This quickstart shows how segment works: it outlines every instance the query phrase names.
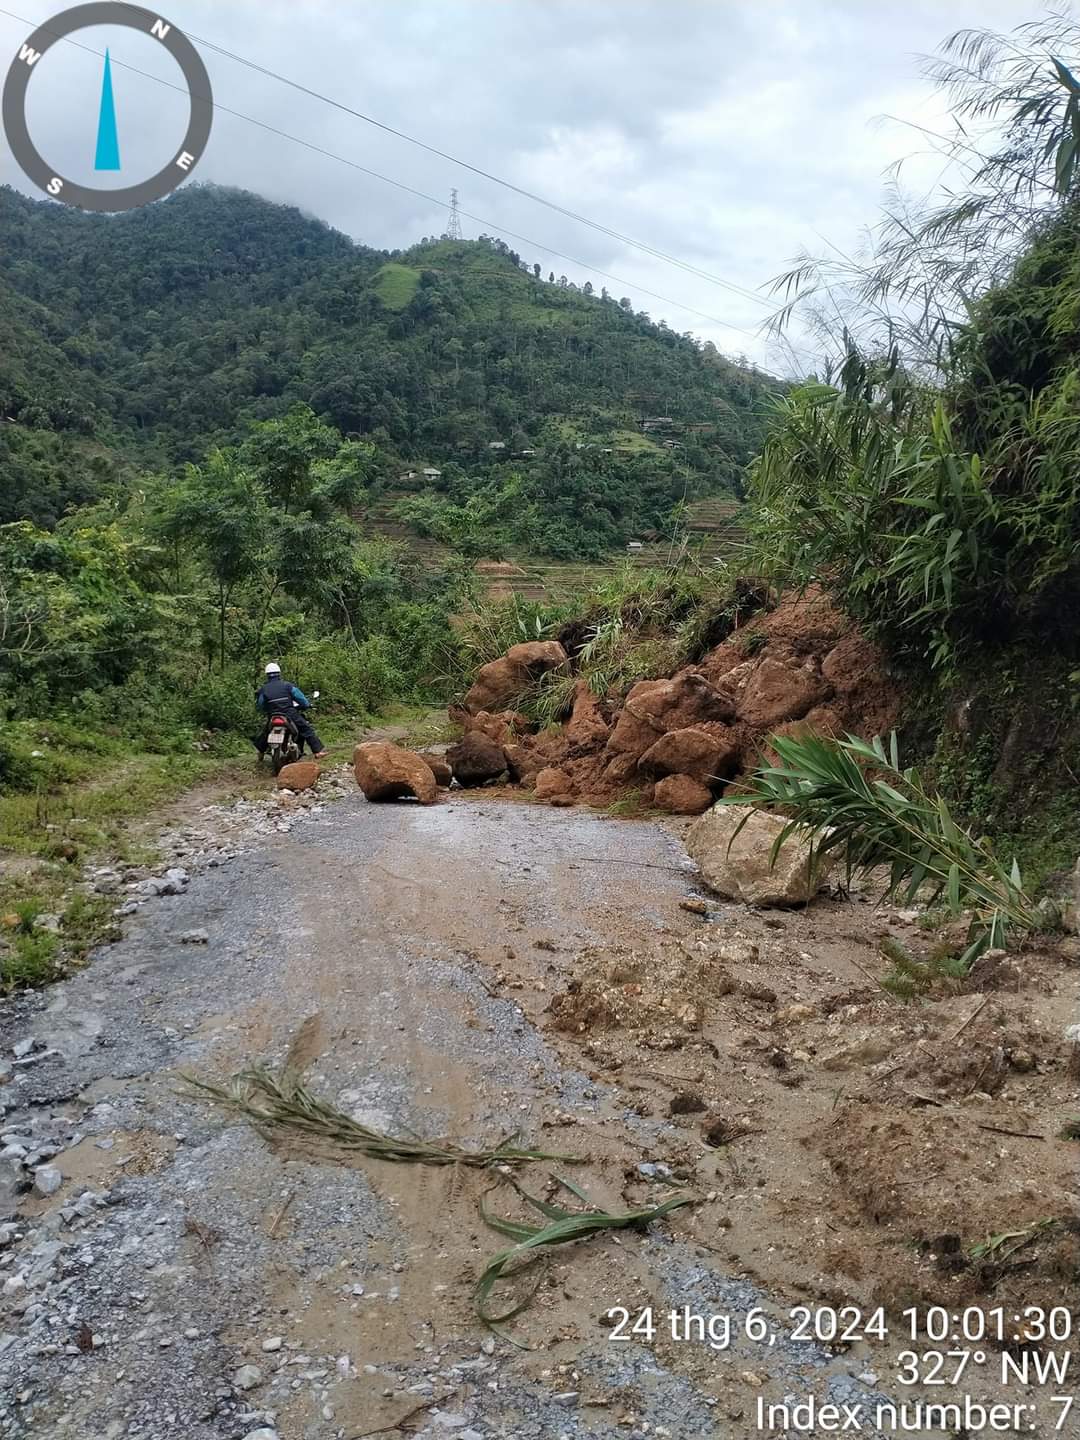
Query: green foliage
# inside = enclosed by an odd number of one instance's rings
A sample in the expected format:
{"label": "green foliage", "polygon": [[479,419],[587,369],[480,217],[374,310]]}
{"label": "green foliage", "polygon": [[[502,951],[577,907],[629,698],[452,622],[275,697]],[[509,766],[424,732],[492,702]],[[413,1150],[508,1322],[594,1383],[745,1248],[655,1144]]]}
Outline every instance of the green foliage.
{"label": "green foliage", "polygon": [[[770,379],[613,302],[526,275],[517,256],[502,241],[426,242],[395,256],[367,249],[296,211],[238,192],[187,186],[160,205],[116,217],[81,215],[0,189],[0,249],[6,260],[0,290],[0,422],[0,473],[0,521],[25,517],[50,525],[69,507],[103,495],[130,460],[152,470],[200,459],[209,449],[242,442],[252,421],[281,420],[299,403],[346,436],[368,436],[381,448],[380,478],[392,474],[391,452],[407,461],[469,464],[478,487],[500,460],[490,443],[530,449],[550,421],[573,415],[587,432],[633,431],[649,409],[698,428],[686,436],[676,469],[692,494],[733,486],[758,442]],[[574,530],[559,517],[573,512],[543,481],[538,487],[566,544]],[[670,454],[650,442],[641,462],[672,466]],[[599,519],[589,533],[612,530]],[[666,481],[676,500],[683,487]]]}
{"label": "green foliage", "polygon": [[[818,581],[834,591],[846,609],[901,648],[941,665],[961,641],[1011,635],[1057,610],[1063,593],[1080,587],[1080,412],[1070,416],[1059,402],[1044,406],[1044,397],[1005,404],[1001,390],[962,400],[958,418],[955,401],[909,382],[895,364],[875,365],[851,350],[840,389],[812,382],[780,401],[778,419],[751,474],[751,542],[758,567],[781,581],[805,585]],[[985,442],[982,454],[964,444],[964,430]]]}
{"label": "green foliage", "polygon": [[887,897],[902,892],[908,903],[927,885],[930,905],[942,899],[954,917],[970,909],[974,915],[965,964],[990,945],[1003,945],[1008,923],[1025,932],[1040,928],[1041,918],[1023,890],[1016,864],[1007,872],[984,839],[978,840],[956,822],[943,798],[927,792],[916,769],[900,770],[895,734],[888,754],[879,737],[870,743],[851,736],[839,742],[810,735],[798,738],[773,735],[768,741],[779,757],[779,764],[761,766],[738,795],[724,797],[723,803],[764,806],[780,810],[788,820],[773,847],[773,857],[795,832],[809,833],[818,854],[842,857],[848,878],[885,864],[891,868]]}
{"label": "green foliage", "polygon": [[158,655],[177,618],[173,603],[148,583],[158,558],[155,549],[143,536],[129,534],[117,523],[83,523],[75,516],[49,535],[25,521],[0,527],[0,690],[9,695],[28,690],[43,702],[93,683],[121,683],[138,667]]}
{"label": "green foliage", "polygon": [[561,558],[599,559],[639,534],[670,531],[678,507],[685,498],[703,494],[704,480],[689,473],[673,453],[648,446],[627,452],[595,444],[582,449],[549,431],[540,437],[538,454],[525,462],[509,462],[472,475],[449,466],[442,479],[442,491],[415,494],[397,503],[394,514],[418,530],[467,555],[503,555],[515,550]]}
{"label": "green foliage", "polygon": [[60,942],[56,936],[46,931],[39,930],[29,934],[16,932],[6,948],[0,948],[0,991],[6,993],[25,988],[39,987],[59,977],[60,969]]}
{"label": "green foliage", "polygon": [[924,959],[917,958],[899,941],[892,937],[887,937],[881,941],[881,954],[891,961],[890,970],[880,979],[882,987],[899,999],[910,1000],[925,994],[955,992],[968,972],[968,962],[946,945],[939,945]]}

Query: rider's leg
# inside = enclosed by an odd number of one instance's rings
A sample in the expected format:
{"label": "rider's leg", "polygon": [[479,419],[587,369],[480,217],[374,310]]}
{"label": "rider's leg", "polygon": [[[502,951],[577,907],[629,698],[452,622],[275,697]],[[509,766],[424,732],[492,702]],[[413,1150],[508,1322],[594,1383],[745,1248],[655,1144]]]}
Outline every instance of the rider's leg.
{"label": "rider's leg", "polygon": [[319,737],[308,719],[301,715],[293,719],[302,742],[306,742],[313,755],[319,755],[325,753],[324,747]]}

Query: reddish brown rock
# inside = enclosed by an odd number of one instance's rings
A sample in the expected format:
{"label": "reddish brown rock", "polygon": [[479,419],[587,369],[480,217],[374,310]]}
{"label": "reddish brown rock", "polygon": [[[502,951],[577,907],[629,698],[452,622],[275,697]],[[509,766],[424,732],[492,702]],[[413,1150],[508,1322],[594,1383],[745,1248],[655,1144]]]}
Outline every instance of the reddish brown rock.
{"label": "reddish brown rock", "polygon": [[641,681],[631,689],[607,746],[610,752],[642,755],[666,731],[688,727],[705,722],[730,721],[735,716],[735,702],[729,694],[713,686],[699,672],[684,672],[671,680]]}
{"label": "reddish brown rock", "polygon": [[691,776],[705,784],[714,783],[731,775],[737,765],[740,747],[736,736],[731,732],[714,733],[690,727],[668,732],[657,740],[639,759],[639,770],[653,776],[678,775]]}
{"label": "reddish brown rock", "polygon": [[419,758],[423,760],[432,773],[437,785],[442,788],[448,787],[452,783],[453,775],[451,767],[442,755],[430,754],[426,752],[418,752]]}
{"label": "reddish brown rock", "polygon": [[830,695],[832,688],[812,664],[798,668],[766,656],[760,662],[746,683],[738,702],[738,718],[748,724],[763,729],[801,718]]}
{"label": "reddish brown rock", "polygon": [[585,680],[579,679],[574,686],[571,716],[564,728],[565,738],[576,744],[582,744],[606,741],[611,731],[603,716],[599,697],[593,693]]}
{"label": "reddish brown rock", "polygon": [[637,756],[632,753],[620,753],[613,756],[606,765],[602,773],[605,782],[612,785],[620,785],[628,783],[635,774],[637,767]]}
{"label": "reddish brown rock", "polygon": [[509,648],[505,658],[515,665],[527,670],[533,678],[566,665],[567,661],[566,651],[558,641],[531,641],[517,644]]}
{"label": "reddish brown rock", "polygon": [[467,787],[478,786],[496,778],[507,770],[506,756],[503,747],[479,731],[473,730],[467,733],[460,742],[447,751],[446,758],[459,785]]}
{"label": "reddish brown rock", "polygon": [[544,674],[567,664],[567,657],[564,648],[556,641],[537,641],[519,644],[511,647],[504,656],[481,667],[472,686],[465,696],[465,708],[474,714],[483,711],[496,711],[502,709],[527,690]]}
{"label": "reddish brown rock", "polygon": [[353,757],[354,773],[359,786],[369,801],[387,801],[412,795],[423,804],[435,803],[436,795],[436,781],[429,766],[421,757],[389,742],[372,741],[357,745]]}
{"label": "reddish brown rock", "polygon": [[712,805],[713,797],[708,788],[698,780],[689,775],[671,774],[660,780],[654,788],[652,802],[656,807],[670,813],[682,815],[700,815]]}
{"label": "reddish brown rock", "polygon": [[529,730],[529,718],[519,711],[505,710],[497,712],[480,711],[474,716],[469,717],[464,727],[465,731],[476,730],[501,745],[513,744],[517,737]]}
{"label": "reddish brown rock", "polygon": [[504,757],[511,780],[516,783],[529,782],[544,766],[545,761],[521,744],[503,746]]}
{"label": "reddish brown rock", "polygon": [[560,768],[548,767],[539,772],[536,777],[534,791],[537,798],[544,800],[551,800],[558,796],[568,795],[572,789],[572,783],[567,775]]}
{"label": "reddish brown rock", "polygon": [[277,787],[282,790],[297,792],[307,790],[315,785],[321,772],[321,768],[315,760],[302,760],[283,766],[277,776]]}
{"label": "reddish brown rock", "polygon": [[[831,706],[823,705],[814,707],[802,720],[788,722],[775,728],[770,734],[769,739],[774,736],[799,739],[814,735],[826,738],[834,738],[844,733],[844,726],[838,712]],[[754,769],[763,762],[772,765],[778,764],[779,755],[763,736],[756,746],[749,749],[743,757],[743,769]]]}

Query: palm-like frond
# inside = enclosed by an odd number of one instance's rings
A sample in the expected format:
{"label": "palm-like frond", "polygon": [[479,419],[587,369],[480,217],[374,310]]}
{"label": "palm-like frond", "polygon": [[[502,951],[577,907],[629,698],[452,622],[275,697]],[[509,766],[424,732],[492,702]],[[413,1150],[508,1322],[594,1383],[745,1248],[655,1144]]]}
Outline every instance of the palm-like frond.
{"label": "palm-like frond", "polygon": [[1002,945],[1009,924],[1023,931],[1037,928],[1041,918],[1022,887],[1017,867],[1007,871],[985,843],[955,821],[944,799],[927,792],[915,768],[901,770],[895,733],[886,748],[880,737],[868,742],[851,735],[842,740],[772,736],[769,742],[780,763],[759,767],[742,794],[726,797],[723,803],[761,806],[780,810],[789,819],[773,846],[773,860],[789,837],[809,832],[817,853],[841,857],[848,878],[886,864],[890,867],[889,896],[901,894],[908,903],[927,885],[931,904],[943,899],[955,916],[971,909],[974,917],[965,960],[970,961],[989,945]]}

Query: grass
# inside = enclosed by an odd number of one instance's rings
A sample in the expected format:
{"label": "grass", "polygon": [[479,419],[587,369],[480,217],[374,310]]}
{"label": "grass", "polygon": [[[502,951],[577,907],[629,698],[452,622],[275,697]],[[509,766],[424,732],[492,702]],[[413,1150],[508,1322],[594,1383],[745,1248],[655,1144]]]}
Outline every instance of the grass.
{"label": "grass", "polygon": [[373,283],[373,289],[384,306],[392,311],[401,311],[412,301],[418,287],[421,272],[417,269],[389,261],[377,271]]}
{"label": "grass", "polygon": [[281,1128],[377,1159],[438,1166],[461,1165],[468,1167],[511,1166],[538,1161],[578,1162],[580,1157],[562,1154],[551,1154],[514,1145],[514,1135],[489,1148],[467,1149],[449,1140],[427,1141],[413,1135],[391,1136],[356,1121],[346,1113],[319,1098],[307,1089],[297,1071],[286,1067],[278,1073],[256,1064],[219,1085],[184,1075],[184,1082],[222,1107],[243,1115],[262,1133]]}
{"label": "grass", "polygon": [[[119,931],[113,912],[114,898],[67,892],[64,881],[54,869],[20,881],[0,883],[0,994],[40,986],[60,977],[67,969],[84,962],[87,955],[97,946],[117,937]],[[61,920],[58,934],[36,927],[37,916],[54,912]]]}
{"label": "grass", "polygon": [[222,759],[195,755],[151,755],[129,754],[110,763],[80,764],[75,772],[79,778],[44,784],[31,793],[10,793],[0,796],[0,849],[22,854],[74,860],[85,852],[119,842],[123,823],[175,797],[200,779],[223,767]]}

